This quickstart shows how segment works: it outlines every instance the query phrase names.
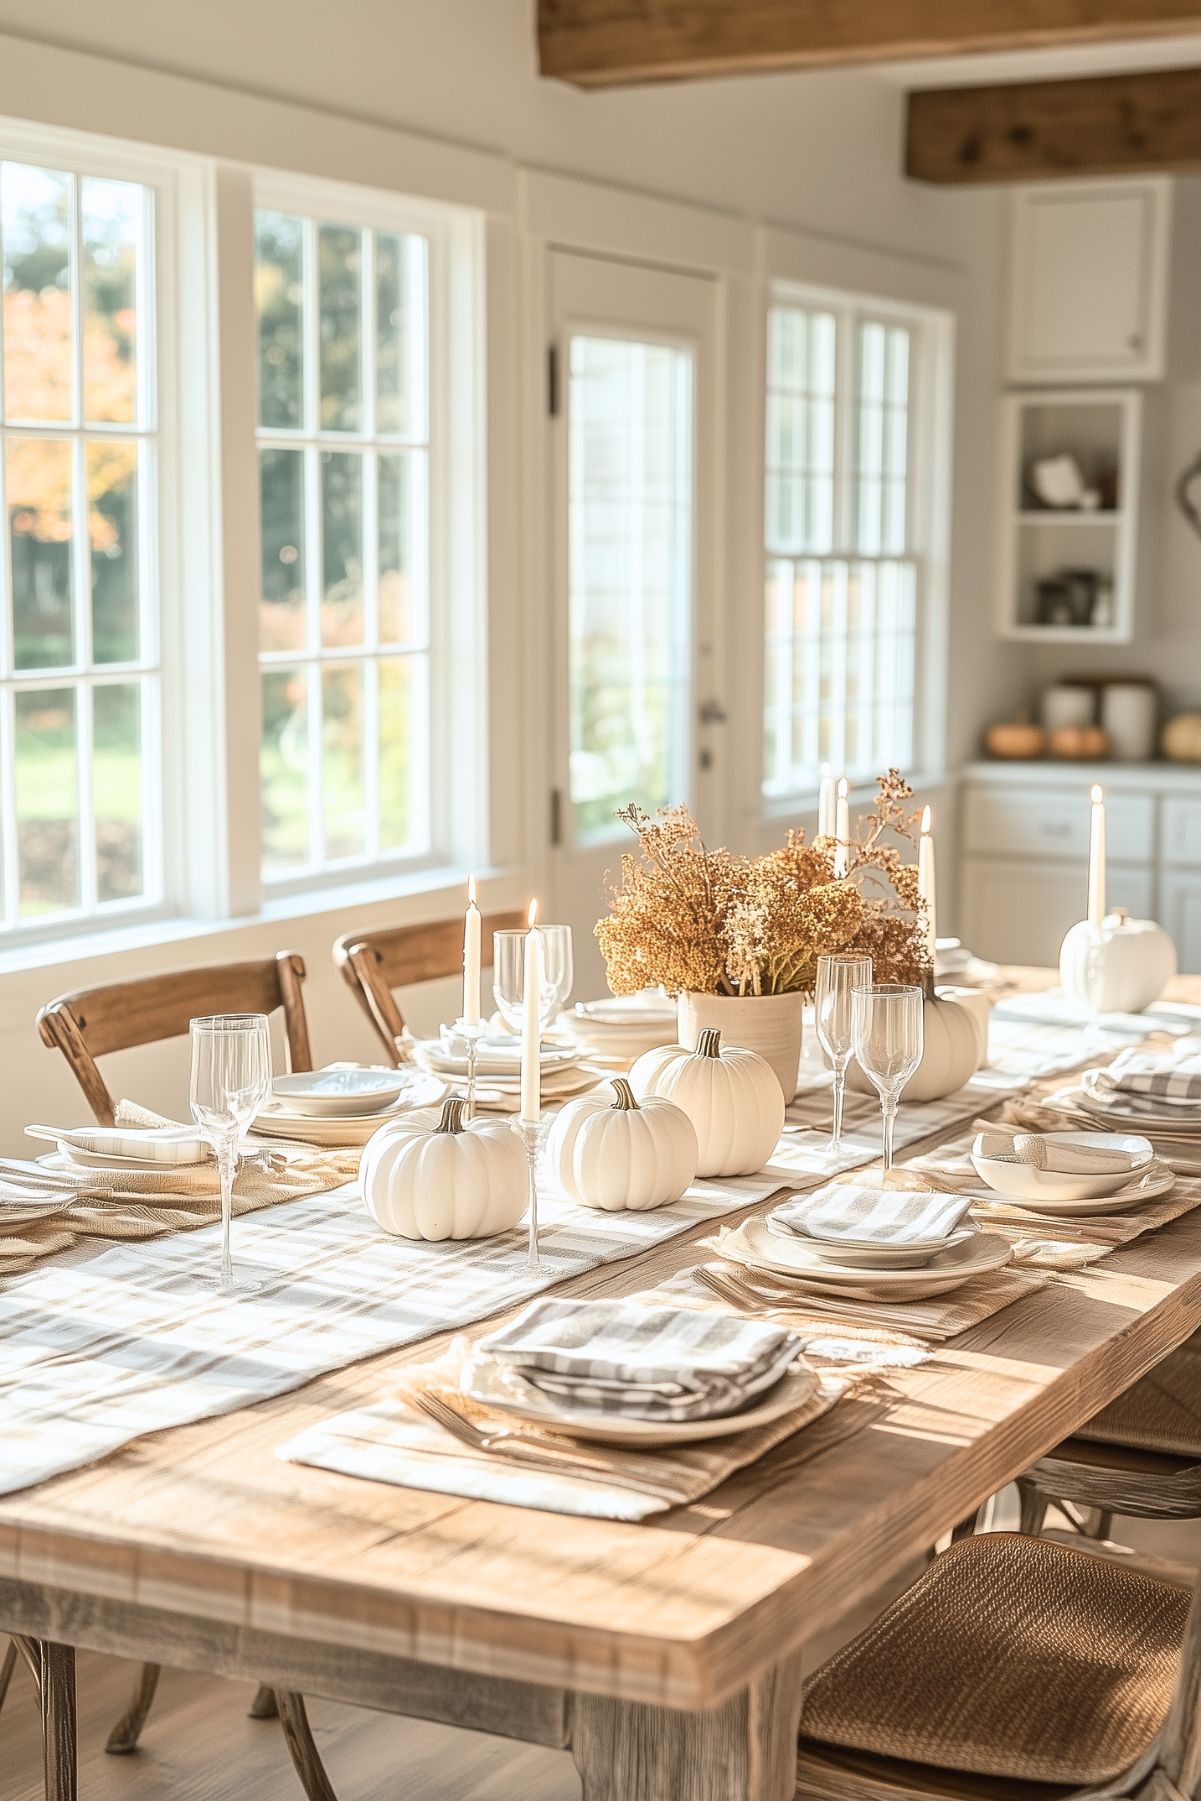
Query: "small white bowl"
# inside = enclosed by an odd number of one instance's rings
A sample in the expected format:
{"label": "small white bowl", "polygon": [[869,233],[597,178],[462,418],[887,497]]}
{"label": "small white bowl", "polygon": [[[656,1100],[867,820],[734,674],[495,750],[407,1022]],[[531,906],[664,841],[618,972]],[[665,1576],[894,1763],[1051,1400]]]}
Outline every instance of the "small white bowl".
{"label": "small white bowl", "polygon": [[272,1081],[272,1093],[276,1099],[286,1102],[295,1113],[316,1118],[354,1117],[368,1116],[387,1107],[399,1097],[409,1079],[408,1072],[354,1067],[336,1068],[279,1076]]}
{"label": "small white bowl", "polygon": [[1010,1199],[1036,1201],[1041,1198],[1070,1201],[1096,1198],[1113,1193],[1128,1183],[1151,1162],[1154,1153],[1152,1144],[1145,1137],[1112,1133],[1064,1132],[1040,1134],[1050,1144],[1072,1144],[1128,1152],[1132,1161],[1127,1169],[1089,1175],[1045,1170],[1028,1165],[984,1157],[973,1147],[970,1158],[978,1175],[990,1189]]}

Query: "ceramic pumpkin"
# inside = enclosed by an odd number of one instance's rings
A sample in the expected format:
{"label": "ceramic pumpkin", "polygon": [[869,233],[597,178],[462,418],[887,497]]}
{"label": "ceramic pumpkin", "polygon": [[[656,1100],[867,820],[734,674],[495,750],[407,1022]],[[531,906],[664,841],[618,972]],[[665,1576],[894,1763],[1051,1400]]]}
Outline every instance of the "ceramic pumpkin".
{"label": "ceramic pumpkin", "polygon": [[1086,920],[1071,927],[1062,942],[1059,967],[1061,983],[1068,994],[1093,1012],[1140,1012],[1158,998],[1177,971],[1176,949],[1169,935],[1153,921],[1129,918],[1122,910],[1107,915],[1098,933]]}
{"label": "ceramic pumpkin", "polygon": [[699,1153],[697,1135],[687,1115],[670,1101],[649,1095],[640,1104],[627,1078],[614,1078],[610,1085],[617,1097],[611,1101],[602,1088],[564,1105],[552,1124],[547,1145],[548,1166],[572,1201],[606,1211],[653,1209],[679,1199],[695,1177]]}
{"label": "ceramic pumpkin", "polygon": [[1090,725],[1066,725],[1053,730],[1048,737],[1048,748],[1052,757],[1065,760],[1096,760],[1106,757],[1110,748],[1108,735],[1101,727]]}
{"label": "ceramic pumpkin", "polygon": [[1165,757],[1172,761],[1188,763],[1201,763],[1201,714],[1179,714],[1168,720],[1164,726],[1161,737],[1161,748]]}
{"label": "ceramic pumpkin", "polygon": [[989,727],[985,734],[985,748],[991,756],[1011,760],[1027,760],[1043,756],[1046,746],[1045,734],[1040,726],[1026,722],[1003,722]]}
{"label": "ceramic pumpkin", "polygon": [[639,1101],[651,1097],[670,1100],[687,1115],[695,1130],[699,1149],[697,1173],[701,1178],[750,1174],[760,1169],[776,1148],[784,1122],[784,1096],[770,1064],[756,1053],[739,1047],[722,1048],[719,1029],[703,1028],[694,1053],[678,1045],[655,1048],[638,1059],[630,1073],[630,1084]]}
{"label": "ceramic pumpkin", "polygon": [[[923,1052],[921,1061],[901,1093],[902,1103],[933,1101],[954,1093],[971,1080],[979,1066],[980,1046],[979,1023],[972,1010],[951,997],[928,993],[923,1009]],[[859,1092],[876,1093],[874,1088],[853,1058],[847,1072],[848,1086]]]}
{"label": "ceramic pumpkin", "polygon": [[527,1205],[527,1167],[524,1143],[508,1122],[479,1120],[463,1125],[465,1102],[460,1096],[444,1100],[440,1114],[415,1112],[383,1126],[367,1141],[360,1164],[359,1179],[368,1213],[386,1232],[407,1238],[431,1241],[460,1240],[491,1236],[515,1227]]}

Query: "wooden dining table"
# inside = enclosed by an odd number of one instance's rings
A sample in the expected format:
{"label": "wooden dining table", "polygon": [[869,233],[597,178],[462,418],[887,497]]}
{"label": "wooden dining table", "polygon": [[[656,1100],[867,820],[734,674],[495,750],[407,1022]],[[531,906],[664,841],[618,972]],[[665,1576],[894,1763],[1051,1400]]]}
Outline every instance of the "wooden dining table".
{"label": "wooden dining table", "polygon": [[[69,1733],[74,1647],[88,1647],[571,1750],[587,1801],[781,1801],[792,1794],[803,1682],[813,1641],[911,1565],[942,1535],[1201,1327],[1201,1208],[1076,1272],[1065,1274],[943,1345],[917,1367],[892,1370],[870,1407],[814,1457],[800,1458],[788,1441],[696,1503],[635,1525],[580,1518],[359,1480],[278,1459],[276,1448],[325,1416],[376,1400],[390,1370],[437,1351],[438,1340],[358,1363],[248,1409],[137,1440],[97,1464],[0,1499],[0,1628],[43,1644],[44,1712],[52,1734]],[[614,1295],[643,1289],[700,1260],[700,1225],[684,1237],[564,1284],[565,1293]],[[1201,979],[1180,979],[1170,997],[1201,1002]],[[1050,986],[1050,972],[1024,972],[1023,986]]]}

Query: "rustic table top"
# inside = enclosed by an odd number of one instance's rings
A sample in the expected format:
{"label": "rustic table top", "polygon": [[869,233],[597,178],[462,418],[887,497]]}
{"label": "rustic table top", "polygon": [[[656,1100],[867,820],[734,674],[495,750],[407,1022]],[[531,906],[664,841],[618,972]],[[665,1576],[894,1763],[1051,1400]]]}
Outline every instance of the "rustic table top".
{"label": "rustic table top", "polygon": [[[438,1340],[369,1360],[243,1411],[139,1440],[94,1466],[0,1500],[0,1579],[358,1650],[682,1709],[712,1706],[822,1630],[1201,1326],[1201,1209],[1024,1299],[940,1348],[921,1367],[888,1373],[888,1394],[862,1429],[793,1467],[787,1443],[695,1505],[635,1526],[583,1519],[360,1481],[278,1460],[275,1448],[327,1414],[372,1402],[388,1369],[435,1352]],[[692,1234],[564,1285],[567,1292],[616,1294],[643,1288],[698,1260]],[[1172,998],[1201,1001],[1201,978],[1177,982]],[[1023,986],[1047,986],[1049,973],[1022,972]]]}

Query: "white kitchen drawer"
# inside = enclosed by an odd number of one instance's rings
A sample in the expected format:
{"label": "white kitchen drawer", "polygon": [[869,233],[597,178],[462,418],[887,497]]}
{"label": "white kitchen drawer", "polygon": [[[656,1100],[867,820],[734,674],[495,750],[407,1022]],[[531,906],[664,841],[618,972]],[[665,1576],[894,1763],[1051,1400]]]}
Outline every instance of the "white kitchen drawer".
{"label": "white kitchen drawer", "polygon": [[[1085,914],[1087,874],[1085,862],[1029,861],[972,856],[963,863],[959,933],[976,955],[1003,963],[1056,966],[1063,934]],[[1109,902],[1140,918],[1152,913],[1154,881],[1150,868],[1125,866],[1111,862],[1108,873]]]}
{"label": "white kitchen drawer", "polygon": [[[1091,813],[1086,785],[1055,789],[971,787],[964,792],[961,820],[964,847],[967,851],[1028,859],[1043,857],[1067,860],[1087,857]],[[1108,857],[1137,863],[1150,861],[1155,849],[1154,797],[1141,794],[1111,794],[1106,796]]]}
{"label": "white kitchen drawer", "polygon": [[1195,874],[1178,871],[1166,871],[1162,879],[1162,923],[1175,942],[1181,974],[1201,974],[1201,882]]}
{"label": "white kitchen drawer", "polygon": [[1201,866],[1201,801],[1167,796],[1162,803],[1162,834],[1163,859],[1166,865]]}

